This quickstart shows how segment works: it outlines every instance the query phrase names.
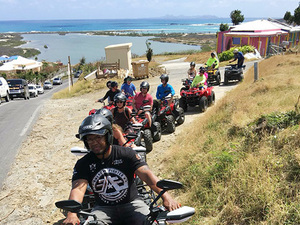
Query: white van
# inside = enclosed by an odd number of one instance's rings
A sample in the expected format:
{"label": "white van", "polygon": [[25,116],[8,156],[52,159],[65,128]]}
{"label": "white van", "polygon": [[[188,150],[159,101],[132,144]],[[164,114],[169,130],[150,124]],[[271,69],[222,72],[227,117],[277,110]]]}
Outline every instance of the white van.
{"label": "white van", "polygon": [[6,102],[9,102],[10,99],[9,94],[10,92],[8,84],[6,80],[2,77],[0,77],[0,105],[1,103],[1,98],[5,98]]}

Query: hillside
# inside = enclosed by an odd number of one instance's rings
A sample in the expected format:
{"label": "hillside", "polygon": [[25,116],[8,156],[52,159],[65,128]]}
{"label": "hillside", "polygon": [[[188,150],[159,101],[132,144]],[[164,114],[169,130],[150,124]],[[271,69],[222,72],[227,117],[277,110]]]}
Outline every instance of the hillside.
{"label": "hillside", "polygon": [[196,207],[197,215],[188,224],[300,224],[299,206],[300,162],[300,115],[293,110],[300,94],[300,55],[288,55],[284,56],[274,56],[259,63],[259,80],[253,83],[253,68],[249,70],[243,83],[226,95],[226,97],[195,122],[193,127],[186,128],[169,149],[163,161],[166,165],[164,175],[168,177],[169,171],[173,171],[171,179],[179,180],[185,184],[185,189],[178,194],[182,203]]}

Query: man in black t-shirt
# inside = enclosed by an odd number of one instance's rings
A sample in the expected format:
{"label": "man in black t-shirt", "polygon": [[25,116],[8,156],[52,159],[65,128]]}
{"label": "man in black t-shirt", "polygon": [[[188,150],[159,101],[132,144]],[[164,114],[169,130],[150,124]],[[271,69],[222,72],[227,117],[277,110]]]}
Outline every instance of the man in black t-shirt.
{"label": "man in black t-shirt", "polygon": [[[158,179],[152,172],[138,154],[130,148],[112,145],[113,137],[111,123],[106,118],[99,114],[94,114],[86,118],[79,127],[79,132],[78,137],[84,141],[85,147],[92,151],[76,162],[72,179],[72,189],[69,198],[70,199],[82,202],[88,183],[93,190],[95,195],[96,205],[92,212],[98,216],[99,224],[142,225],[146,216],[149,212],[148,207],[142,200],[138,198],[138,194],[136,186],[134,182],[134,173],[149,185],[151,189],[158,193],[162,190],[156,186]],[[170,211],[180,207],[178,203],[172,199],[168,193],[164,193],[162,197],[164,206]],[[63,224],[79,224],[79,220],[76,213],[69,212]]]}
{"label": "man in black t-shirt", "polygon": [[110,84],[110,90],[106,92],[105,96],[104,97],[97,100],[94,102],[102,102],[107,99],[108,99],[108,101],[109,105],[113,104],[113,101],[116,94],[121,92],[118,88],[118,83],[116,81],[112,81]]}

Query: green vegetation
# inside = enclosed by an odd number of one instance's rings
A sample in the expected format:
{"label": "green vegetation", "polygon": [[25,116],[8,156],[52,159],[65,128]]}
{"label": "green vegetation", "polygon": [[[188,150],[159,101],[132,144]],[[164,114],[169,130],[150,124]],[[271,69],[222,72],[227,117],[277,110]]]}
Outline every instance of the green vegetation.
{"label": "green vegetation", "polygon": [[240,10],[234,10],[230,13],[230,17],[232,21],[233,25],[237,25],[242,22],[244,21],[244,15],[242,15]]}
{"label": "green vegetation", "polygon": [[299,188],[300,184],[300,120],[299,107],[295,109],[295,104],[298,100],[300,80],[300,76],[295,76],[300,70],[299,60],[300,56],[294,55],[274,56],[259,63],[260,73],[260,78],[258,82],[253,82],[253,68],[246,74],[243,82],[228,94],[217,105],[193,122],[193,126],[183,130],[169,150],[161,160],[169,165],[165,165],[161,176],[184,182],[185,190],[177,193],[182,204],[190,205],[196,208],[196,214],[187,224],[300,224]]}
{"label": "green vegetation", "polygon": [[0,33],[0,39],[4,41],[0,41],[0,49],[1,55],[9,55],[7,56],[19,55],[27,58],[32,57],[41,53],[39,51],[35,49],[30,49],[16,48],[16,47],[26,43],[25,41],[22,41],[22,38],[20,34],[6,34]]}
{"label": "green vegetation", "polygon": [[147,50],[146,51],[146,55],[148,62],[150,62],[152,58],[153,54],[153,49],[149,46],[151,46],[151,44],[147,39],[146,44]]}
{"label": "green vegetation", "polygon": [[236,48],[244,54],[248,53],[249,52],[253,52],[255,49],[255,47],[247,45],[240,47],[233,47],[228,50],[223,52],[219,54],[218,55],[220,62],[225,61],[227,61],[233,58],[234,56],[233,50]]}
{"label": "green vegetation", "polygon": [[229,30],[229,26],[230,25],[226,24],[221,23],[219,28],[221,32],[222,31],[226,31]]}
{"label": "green vegetation", "polygon": [[298,6],[294,11],[294,15],[290,14],[292,13],[288,11],[287,10],[284,16],[284,20],[289,24],[291,24],[295,23],[296,25],[300,25],[300,2]]}

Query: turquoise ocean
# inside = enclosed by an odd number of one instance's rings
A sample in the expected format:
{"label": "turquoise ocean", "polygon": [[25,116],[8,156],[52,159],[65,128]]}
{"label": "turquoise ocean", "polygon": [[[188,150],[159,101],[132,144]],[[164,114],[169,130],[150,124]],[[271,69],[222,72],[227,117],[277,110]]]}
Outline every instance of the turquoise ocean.
{"label": "turquoise ocean", "polygon": [[[72,64],[78,63],[81,58],[85,57],[87,62],[93,62],[105,59],[105,53],[104,48],[109,45],[125,43],[133,43],[131,50],[132,54],[143,55],[146,51],[146,46],[145,41],[152,37],[107,36],[93,35],[89,35],[88,31],[117,31],[141,33],[216,33],[219,29],[219,25],[222,23],[232,24],[230,18],[214,18],[210,19],[134,19],[96,20],[63,20],[19,21],[0,21],[0,33],[22,33],[23,40],[28,41],[27,44],[22,45],[23,48],[35,48],[42,52],[37,56],[39,61],[43,60],[55,62],[60,61],[65,64],[68,62],[68,56],[70,56]],[[186,50],[200,50],[201,46],[198,46],[150,41],[154,54],[166,52],[178,52]],[[75,32],[64,35],[60,35],[55,32]],[[41,34],[35,32],[53,32],[55,33],[45,33]],[[83,30],[85,33],[75,33]],[[46,44],[49,48],[43,48]]]}

